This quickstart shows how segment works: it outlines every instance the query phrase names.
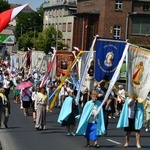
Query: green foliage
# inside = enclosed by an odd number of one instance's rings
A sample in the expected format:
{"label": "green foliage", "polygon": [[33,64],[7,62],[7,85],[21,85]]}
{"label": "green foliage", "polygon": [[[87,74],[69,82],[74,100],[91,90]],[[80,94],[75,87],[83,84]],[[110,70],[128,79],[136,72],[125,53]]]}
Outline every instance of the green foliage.
{"label": "green foliage", "polygon": [[30,30],[34,30],[34,28],[37,32],[41,32],[42,31],[43,23],[43,19],[41,15],[41,14],[38,13],[38,12],[32,11],[34,12],[26,13],[22,13],[24,12],[19,13],[18,18],[17,16],[17,21],[15,31],[16,39],[18,40],[20,36],[24,34]]}
{"label": "green foliage", "polygon": [[10,9],[10,5],[9,5],[8,1],[4,0],[0,0],[0,13],[6,10]]}
{"label": "green foliage", "polygon": [[[54,47],[56,46],[56,40],[58,40],[61,39],[63,36],[61,31],[59,29],[58,32],[58,39],[57,38],[57,32],[55,28],[53,27],[55,26],[50,26],[50,27],[45,29],[43,32],[39,33],[38,38],[36,40],[36,48],[41,51],[45,51],[49,50],[51,46]],[[59,46],[59,41],[58,43],[58,48]]]}
{"label": "green foliage", "polygon": [[[23,49],[21,50],[26,50],[27,47],[31,47],[29,48],[34,47],[35,41],[38,34],[38,32],[34,31],[30,31],[26,33],[21,36],[18,40],[18,45],[20,50]],[[35,35],[35,39],[34,37]]]}
{"label": "green foliage", "polygon": [[[20,51],[21,49],[25,50],[28,47],[36,47],[37,50],[44,51],[49,51],[52,46],[55,47],[56,47],[56,39],[58,42],[58,49],[62,49],[65,45],[59,41],[61,40],[63,36],[61,31],[60,30],[56,31],[57,30],[53,27],[55,26],[51,26],[43,31],[42,32],[43,24],[43,9],[41,4],[41,7],[37,9],[37,11],[36,12],[24,13],[22,12],[18,14],[17,21],[15,31],[15,33],[18,44]],[[57,35],[58,33],[58,37],[57,39]]]}

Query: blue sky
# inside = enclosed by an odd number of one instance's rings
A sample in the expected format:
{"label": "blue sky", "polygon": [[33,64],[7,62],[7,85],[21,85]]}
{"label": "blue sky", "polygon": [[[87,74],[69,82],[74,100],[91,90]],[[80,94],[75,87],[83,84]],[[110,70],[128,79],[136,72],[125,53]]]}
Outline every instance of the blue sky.
{"label": "blue sky", "polygon": [[29,3],[29,6],[34,10],[36,10],[36,8],[39,8],[41,4],[45,1],[49,1],[47,0],[7,0],[10,2],[8,3],[21,4],[25,4]]}

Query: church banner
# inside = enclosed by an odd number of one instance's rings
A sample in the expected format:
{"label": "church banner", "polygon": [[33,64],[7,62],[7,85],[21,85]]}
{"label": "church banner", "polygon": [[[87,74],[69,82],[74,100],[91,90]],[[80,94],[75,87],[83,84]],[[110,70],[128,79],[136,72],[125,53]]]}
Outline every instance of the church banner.
{"label": "church banner", "polygon": [[45,60],[43,58],[45,57],[45,53],[42,51],[32,51],[31,58],[31,66],[33,70],[37,70],[36,69],[40,70],[47,67],[46,64]]}
{"label": "church banner", "polygon": [[95,78],[97,82],[99,82],[104,79],[107,80],[111,80],[112,77],[116,69],[121,58],[125,47],[126,41],[121,40],[103,39],[98,39],[96,42],[96,51],[95,68]]}
{"label": "church banner", "polygon": [[[68,69],[68,68],[72,63],[74,59],[74,56],[72,52],[64,51],[57,51],[56,54],[56,73],[57,77],[59,77],[63,74],[64,75],[67,73]],[[68,74],[70,77],[71,73],[71,70],[70,73]]]}
{"label": "church banner", "polygon": [[137,96],[139,99],[140,100],[142,101],[147,98],[146,97],[148,94],[150,90],[150,68],[149,70],[150,62],[150,51],[147,49],[139,47],[134,45],[130,45],[129,50],[129,58],[128,63],[129,61],[128,70],[128,92],[129,94]]}

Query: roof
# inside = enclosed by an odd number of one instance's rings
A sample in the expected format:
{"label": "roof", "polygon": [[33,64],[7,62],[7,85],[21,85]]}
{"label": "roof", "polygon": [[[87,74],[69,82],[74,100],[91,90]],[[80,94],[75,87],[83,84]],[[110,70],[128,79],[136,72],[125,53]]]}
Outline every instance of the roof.
{"label": "roof", "polygon": [[[26,6],[23,10],[23,12],[30,12],[35,11],[30,7],[28,6],[30,5]],[[11,3],[10,6],[10,8],[15,8],[23,5],[19,4],[15,4]]]}

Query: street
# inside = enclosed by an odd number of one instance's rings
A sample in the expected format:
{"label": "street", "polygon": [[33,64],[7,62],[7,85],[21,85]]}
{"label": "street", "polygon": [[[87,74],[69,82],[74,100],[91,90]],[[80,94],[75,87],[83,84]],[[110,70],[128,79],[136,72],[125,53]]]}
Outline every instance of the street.
{"label": "street", "polygon": [[[83,150],[85,149],[92,150],[96,148],[92,147],[93,142],[90,143],[91,147],[87,148],[85,147],[86,143],[86,139],[82,136],[76,135],[75,137],[66,135],[67,133],[65,127],[61,127],[61,126],[57,121],[58,115],[60,110],[59,108],[55,108],[50,112],[47,113],[47,121],[46,130],[36,131],[34,127],[34,124],[32,118],[32,108],[30,111],[30,116],[24,117],[23,112],[20,108],[20,104],[14,104],[13,102],[12,95],[10,95],[11,107],[11,112],[8,124],[9,129],[5,129],[3,126],[0,130],[0,142],[1,144],[0,149],[7,150],[61,150],[59,149],[66,150]],[[109,119],[108,133],[107,137],[103,136],[99,137],[99,141],[100,147],[99,149],[104,150],[114,149],[115,150],[120,150],[124,149],[124,147],[125,133],[123,129],[116,129],[116,126],[118,118],[114,118],[116,119]],[[150,132],[145,132],[145,128],[143,127],[141,131],[141,142],[142,150],[146,150],[150,149],[150,145],[149,141],[150,137]],[[130,150],[135,150],[136,148],[135,135],[136,134],[132,133],[129,146],[127,149]],[[78,125],[78,120],[77,123]]]}

